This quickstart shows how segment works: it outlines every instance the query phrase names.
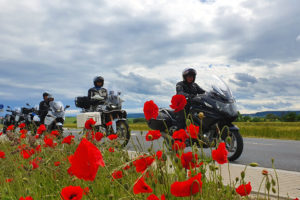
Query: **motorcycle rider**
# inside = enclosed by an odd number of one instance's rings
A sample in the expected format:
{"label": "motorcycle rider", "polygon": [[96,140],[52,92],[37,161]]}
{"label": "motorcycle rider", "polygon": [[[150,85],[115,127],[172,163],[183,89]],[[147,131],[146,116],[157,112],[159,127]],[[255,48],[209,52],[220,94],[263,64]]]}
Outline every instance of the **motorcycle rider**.
{"label": "motorcycle rider", "polygon": [[50,107],[49,105],[49,101],[48,96],[50,95],[46,92],[43,93],[43,98],[44,100],[40,102],[39,106],[39,110],[38,113],[40,117],[40,120],[41,124],[44,124],[44,120],[47,114]]}
{"label": "motorcycle rider", "polygon": [[187,117],[188,113],[188,112],[190,108],[190,100],[198,94],[202,94],[206,92],[195,82],[195,81],[197,73],[195,69],[191,68],[185,68],[182,73],[183,81],[178,82],[176,85],[176,90],[177,94],[184,95],[187,99],[187,103],[184,110],[178,112],[176,117],[177,125],[177,130],[186,128],[185,112]]}
{"label": "motorcycle rider", "polygon": [[98,76],[93,79],[94,87],[89,89],[88,91],[88,95],[89,99],[94,100],[98,100],[99,105],[100,104],[105,102],[108,96],[107,91],[103,86],[104,84],[104,78],[100,76]]}

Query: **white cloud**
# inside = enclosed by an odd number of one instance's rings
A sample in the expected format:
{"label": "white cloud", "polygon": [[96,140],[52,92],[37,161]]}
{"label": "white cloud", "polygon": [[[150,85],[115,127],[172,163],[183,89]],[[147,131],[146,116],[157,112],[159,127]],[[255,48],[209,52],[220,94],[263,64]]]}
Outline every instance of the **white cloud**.
{"label": "white cloud", "polygon": [[299,43],[300,39],[300,34],[299,34],[296,39],[296,41],[298,41]]}

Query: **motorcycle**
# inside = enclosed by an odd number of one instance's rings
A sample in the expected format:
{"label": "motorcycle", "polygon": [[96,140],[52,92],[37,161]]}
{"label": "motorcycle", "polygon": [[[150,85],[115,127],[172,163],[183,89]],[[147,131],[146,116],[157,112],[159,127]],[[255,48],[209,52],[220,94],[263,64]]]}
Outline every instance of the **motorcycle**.
{"label": "motorcycle", "polygon": [[34,107],[33,107],[28,103],[25,104],[30,108],[24,107],[22,107],[21,110],[21,118],[19,123],[25,123],[28,130],[32,131],[32,134],[35,134],[38,126],[40,125],[40,119],[37,114],[38,113],[38,109]]}
{"label": "motorcycle", "polygon": [[[192,141],[192,142],[204,148],[215,147],[219,139],[225,143],[228,151],[228,160],[233,161],[239,158],[243,150],[243,139],[239,131],[239,128],[232,123],[232,122],[236,120],[238,116],[238,112],[235,100],[230,89],[223,80],[216,76],[208,76],[205,78],[198,78],[202,82],[198,84],[202,86],[206,92],[204,94],[200,94],[188,100],[191,106],[188,112],[191,117],[191,121],[197,126],[202,127],[202,129],[199,133],[199,137],[202,141],[200,145],[197,139]],[[147,121],[149,127],[154,130],[160,130],[162,133],[171,135],[177,128],[176,123],[176,115],[173,110],[167,109],[160,109],[157,119],[151,119]],[[206,116],[202,119],[201,113],[199,117],[201,112]],[[191,146],[188,141],[186,143]]]}
{"label": "motorcycle", "polygon": [[20,119],[20,116],[21,112],[20,108],[16,108],[14,111],[10,106],[7,106],[6,112],[10,112],[12,114],[6,114],[3,121],[3,127],[2,131],[5,135],[8,126],[12,125],[16,126],[18,123]]}
{"label": "motorcycle", "polygon": [[[115,95],[114,91],[110,91],[106,100],[102,96],[96,95],[91,98],[85,96],[83,97],[75,97],[75,103],[76,107],[82,108],[82,112],[77,115],[77,128],[84,128],[85,123],[88,119],[93,118],[96,122],[95,127],[96,131],[98,131],[102,133],[106,133],[107,136],[113,134],[118,134],[118,141],[122,147],[126,146],[130,139],[130,134],[129,127],[127,121],[127,114],[125,110],[122,110],[122,104],[123,100],[120,97],[121,93],[119,92]],[[111,125],[107,124],[111,121]]]}
{"label": "motorcycle", "polygon": [[69,105],[66,105],[66,107],[64,107],[63,103],[59,101],[51,101],[49,104],[50,107],[45,119],[44,123],[48,132],[50,132],[53,130],[57,130],[60,132],[60,136],[64,135],[63,134],[63,126],[65,118],[65,113],[66,109],[70,107]]}

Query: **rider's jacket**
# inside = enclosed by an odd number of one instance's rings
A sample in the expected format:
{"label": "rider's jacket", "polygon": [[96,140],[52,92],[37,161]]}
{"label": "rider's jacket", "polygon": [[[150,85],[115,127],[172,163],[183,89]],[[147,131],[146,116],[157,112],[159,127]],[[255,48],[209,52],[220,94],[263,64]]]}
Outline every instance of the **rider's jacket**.
{"label": "rider's jacket", "polygon": [[107,95],[107,91],[106,89],[101,87],[102,88],[98,88],[95,87],[91,88],[88,90],[88,97],[91,99],[93,99],[93,97],[98,95],[99,96],[104,98],[103,100],[105,101],[107,99],[108,93]]}
{"label": "rider's jacket", "polygon": [[186,97],[191,98],[198,94],[202,94],[206,92],[195,82],[191,83],[187,83],[186,81],[181,81],[176,84],[176,90],[177,94],[180,94],[185,96]]}

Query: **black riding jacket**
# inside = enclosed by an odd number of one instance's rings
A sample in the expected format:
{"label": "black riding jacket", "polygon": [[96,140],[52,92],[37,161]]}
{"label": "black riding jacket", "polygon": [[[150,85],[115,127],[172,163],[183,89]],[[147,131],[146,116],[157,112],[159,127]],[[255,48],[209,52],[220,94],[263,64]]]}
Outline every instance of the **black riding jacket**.
{"label": "black riding jacket", "polygon": [[176,84],[176,90],[177,94],[180,94],[185,96],[186,97],[191,98],[197,95],[198,94],[202,94],[206,92],[196,83],[190,83],[190,84],[185,81],[181,81]]}
{"label": "black riding jacket", "polygon": [[39,105],[39,109],[38,113],[40,117],[45,117],[47,114],[50,107],[49,105],[49,101],[41,101]]}

